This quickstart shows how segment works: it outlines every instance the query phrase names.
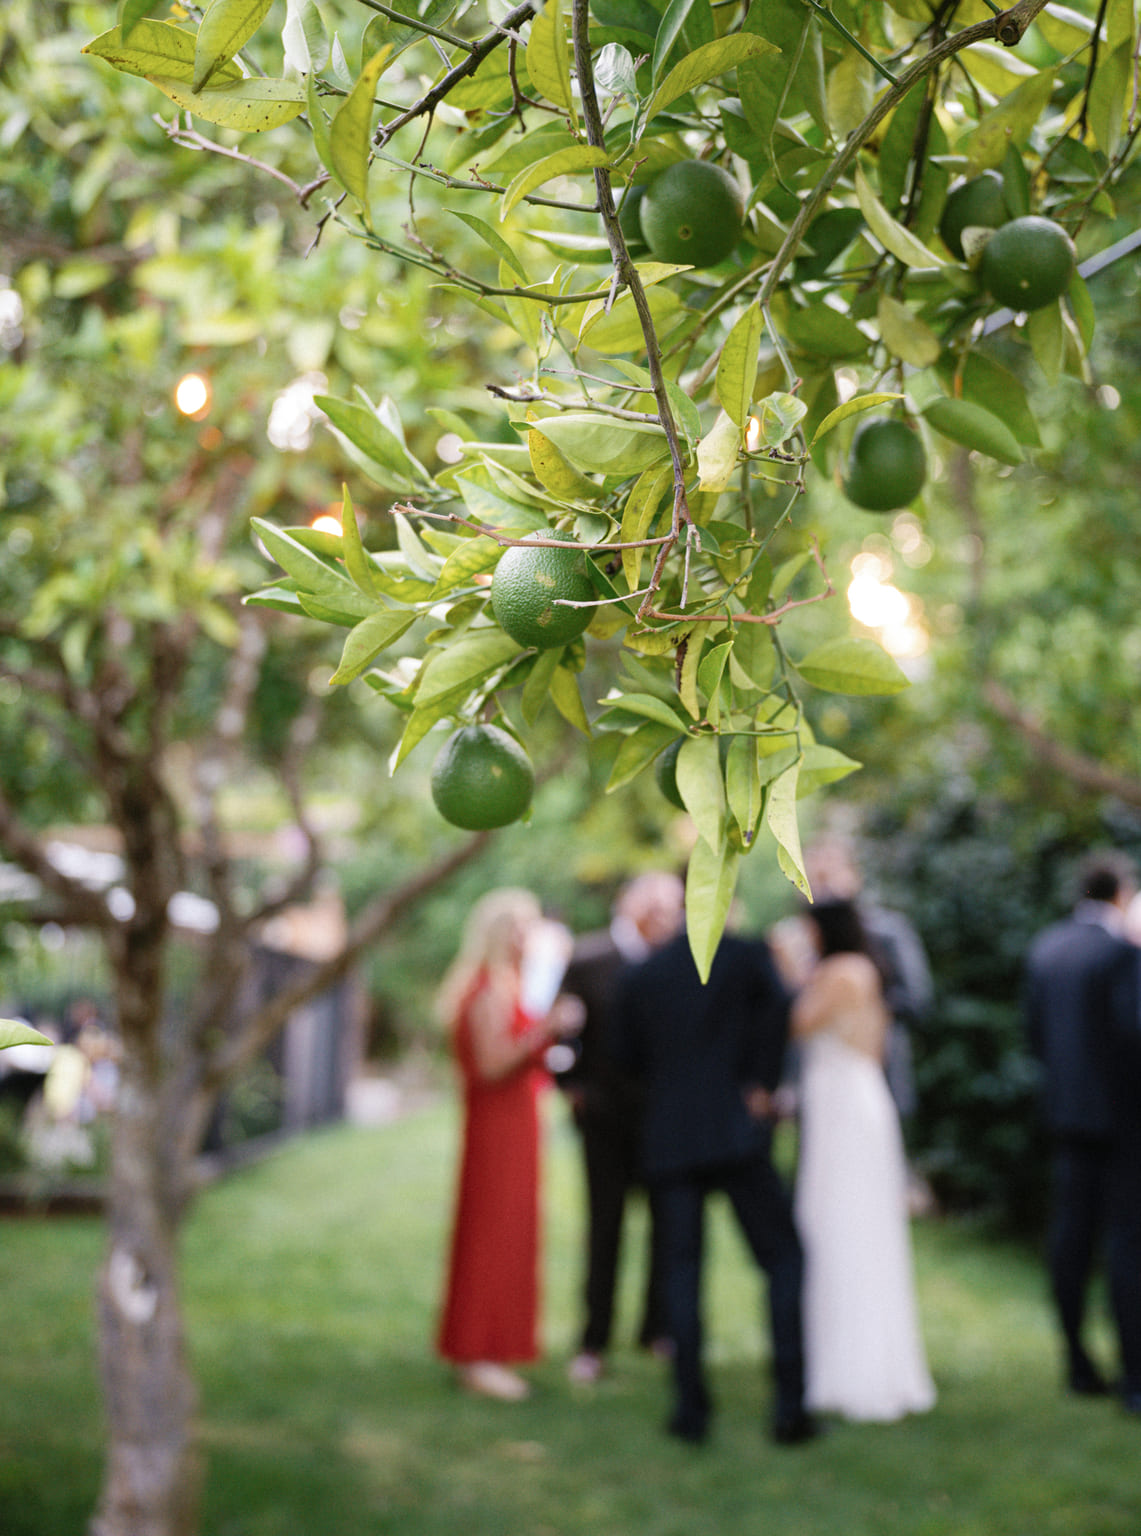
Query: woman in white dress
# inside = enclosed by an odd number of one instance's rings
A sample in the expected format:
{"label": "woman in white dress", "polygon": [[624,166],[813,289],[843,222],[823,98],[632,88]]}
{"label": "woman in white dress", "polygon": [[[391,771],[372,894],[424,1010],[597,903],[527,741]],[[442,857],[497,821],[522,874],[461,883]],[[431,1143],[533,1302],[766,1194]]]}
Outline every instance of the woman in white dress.
{"label": "woman in white dress", "polygon": [[882,1069],[883,1051],[889,1022],[879,972],[871,956],[853,903],[826,900],[808,912],[819,958],[793,1004],[791,1029],[800,1049],[800,1148],[796,1187],[796,1216],[805,1252],[804,1318],[808,1408],[856,1420],[885,1422],[932,1408],[936,1395],[926,1361],[916,1310],[908,1220],[906,1163],[898,1118]]}

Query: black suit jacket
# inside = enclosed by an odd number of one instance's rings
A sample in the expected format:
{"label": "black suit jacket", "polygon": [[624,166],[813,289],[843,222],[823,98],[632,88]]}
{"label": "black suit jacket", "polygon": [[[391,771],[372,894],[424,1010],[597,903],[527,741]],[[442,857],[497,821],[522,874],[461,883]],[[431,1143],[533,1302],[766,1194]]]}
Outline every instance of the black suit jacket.
{"label": "black suit jacket", "polygon": [[629,1076],[613,1057],[613,1023],[617,982],[624,963],[622,955],[608,929],[583,936],[576,944],[561,985],[561,991],[578,996],[585,1006],[585,1018],[581,1032],[571,1041],[575,1054],[575,1062],[555,1079],[561,1088],[574,1089],[581,1107],[575,1112],[579,1121],[623,1119],[638,1110],[639,1094]]}
{"label": "black suit jacket", "polygon": [[1030,1046],[1043,1065],[1043,1101],[1046,1124],[1055,1134],[1105,1138],[1141,1128],[1141,1019],[1138,1015],[1138,950],[1124,939],[1116,937],[1079,906],[1074,915],[1046,929],[1035,939],[1028,956],[1026,978],[1026,1017]]}
{"label": "black suit jacket", "polygon": [[702,985],[684,933],[639,964],[625,968],[619,978],[615,1019],[615,1053],[644,1086],[643,1159],[645,1175],[654,1178],[742,1160],[767,1152],[770,1132],[747,1111],[743,1094],[749,1086],[776,1087],[787,1041],[789,1000],[765,943],[727,936],[721,940],[706,986]]}

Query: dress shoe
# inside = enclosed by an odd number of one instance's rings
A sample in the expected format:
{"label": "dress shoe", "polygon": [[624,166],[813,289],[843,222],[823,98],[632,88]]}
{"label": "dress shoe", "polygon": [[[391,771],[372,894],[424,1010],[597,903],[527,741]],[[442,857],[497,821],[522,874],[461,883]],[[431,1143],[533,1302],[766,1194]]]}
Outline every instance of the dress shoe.
{"label": "dress shoe", "polygon": [[1071,1393],[1087,1396],[1107,1396],[1112,1389],[1091,1360],[1077,1362],[1071,1366],[1068,1379],[1068,1388]]}
{"label": "dress shoe", "polygon": [[708,1416],[704,1413],[678,1409],[674,1412],[667,1424],[667,1431],[671,1436],[693,1445],[703,1445],[708,1437]]}
{"label": "dress shoe", "polygon": [[822,1427],[812,1415],[803,1410],[789,1415],[778,1415],[773,1424],[773,1438],[776,1443],[783,1446],[790,1446],[804,1443],[819,1437],[822,1433]]}
{"label": "dress shoe", "polygon": [[501,1365],[493,1362],[476,1362],[462,1366],[458,1374],[461,1385],[469,1392],[503,1401],[521,1401],[529,1396],[530,1388],[527,1382],[516,1373]]}

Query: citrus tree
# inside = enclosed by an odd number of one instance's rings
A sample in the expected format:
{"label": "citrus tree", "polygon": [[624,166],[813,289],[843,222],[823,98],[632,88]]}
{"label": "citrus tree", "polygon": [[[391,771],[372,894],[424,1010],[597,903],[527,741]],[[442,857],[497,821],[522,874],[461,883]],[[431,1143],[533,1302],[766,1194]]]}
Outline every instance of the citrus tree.
{"label": "citrus tree", "polygon": [[[847,485],[854,520],[913,501],[949,444],[964,445],[994,467],[1022,462],[1033,428],[1022,386],[987,350],[985,327],[1003,305],[1019,311],[1021,340],[1047,368],[1081,371],[1094,322],[1075,247],[1095,248],[1138,135],[1136,6],[1128,0],[1076,5],[785,0],[479,4],[326,5],[290,0],[283,22],[268,0],[213,0],[200,20],[154,21],[148,0],[124,0],[119,24],[87,47],[110,66],[149,78],[168,103],[174,137],[258,163],[249,134],[305,133],[313,159],[297,191],[323,241],[337,228],[377,252],[378,272],[413,267],[437,276],[441,307],[465,300],[504,346],[503,369],[485,381],[504,409],[503,431],[488,438],[444,400],[438,419],[458,439],[458,462],[431,470],[407,449],[393,396],[320,399],[356,483],[386,488],[398,549],[357,519],[347,487],[340,535],[257,523],[260,544],[285,575],[254,598],[347,629],[337,683],[362,677],[406,719],[394,767],[427,737],[494,726],[522,739],[548,699],[605,754],[614,791],[674,747],[676,790],[698,829],[686,889],[691,944],[702,971],[712,962],[743,855],[765,840],[802,889],[797,799],[857,766],[814,728],[816,691],[886,695],[907,682],[893,658],[840,621],[805,650],[786,618],[832,594],[827,552],[813,540],[813,486],[833,476]],[[599,701],[579,693],[584,644],[608,647],[611,681]],[[528,582],[576,620],[516,629]],[[378,216],[378,189],[395,177],[407,188],[402,223]],[[543,555],[572,537],[582,560],[550,569]]]}

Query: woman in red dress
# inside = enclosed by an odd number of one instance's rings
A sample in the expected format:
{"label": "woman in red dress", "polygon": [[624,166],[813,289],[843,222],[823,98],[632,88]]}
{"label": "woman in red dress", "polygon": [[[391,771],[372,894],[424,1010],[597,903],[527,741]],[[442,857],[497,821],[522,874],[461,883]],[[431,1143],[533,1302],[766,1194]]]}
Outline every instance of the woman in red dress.
{"label": "woman in red dress", "polygon": [[559,1007],[540,1019],[527,1014],[520,1001],[520,976],[528,934],[542,919],[537,900],[526,891],[504,890],[490,892],[472,909],[459,955],[441,989],[441,1011],[448,1022],[463,1089],[464,1118],[463,1143],[445,1300],[437,1340],[438,1353],[456,1366],[461,1383],[474,1392],[513,1401],[528,1395],[528,1383],[509,1366],[534,1360],[538,1355],[540,1134],[538,1100],[547,1075],[542,1063],[545,1050],[562,1030]]}

